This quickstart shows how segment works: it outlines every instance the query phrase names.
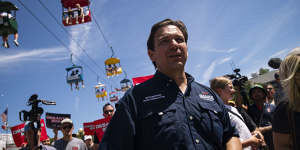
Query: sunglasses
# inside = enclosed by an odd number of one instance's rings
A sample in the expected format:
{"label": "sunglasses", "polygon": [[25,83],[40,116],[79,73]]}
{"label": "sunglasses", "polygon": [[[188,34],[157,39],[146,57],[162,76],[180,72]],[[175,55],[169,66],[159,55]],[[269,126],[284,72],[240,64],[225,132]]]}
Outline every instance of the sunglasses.
{"label": "sunglasses", "polygon": [[62,130],[63,128],[64,130],[68,128],[69,129],[70,129],[74,126],[70,124],[71,125],[66,125],[62,126]]}
{"label": "sunglasses", "polygon": [[113,112],[115,110],[108,110],[104,111],[104,114],[108,114]]}
{"label": "sunglasses", "polygon": [[273,88],[267,88],[267,91],[271,91]]}

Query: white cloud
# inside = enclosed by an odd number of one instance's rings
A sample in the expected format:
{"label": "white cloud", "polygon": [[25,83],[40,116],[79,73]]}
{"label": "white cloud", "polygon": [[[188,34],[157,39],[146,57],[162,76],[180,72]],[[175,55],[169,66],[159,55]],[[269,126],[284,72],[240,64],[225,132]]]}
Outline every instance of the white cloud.
{"label": "white cloud", "polygon": [[227,62],[233,58],[229,56],[229,57],[224,58],[218,62],[218,65],[225,64],[223,63]]}
{"label": "white cloud", "polygon": [[41,61],[46,61],[50,60],[54,61],[58,61],[67,59],[66,55],[66,51],[64,48],[60,47],[58,47],[54,48],[39,49],[28,51],[30,50],[21,50],[17,52],[10,52],[6,54],[1,53],[0,56],[0,66],[9,64],[16,63],[23,61],[32,61],[36,60]]}
{"label": "white cloud", "polygon": [[206,48],[200,48],[199,50],[204,52],[208,52],[223,53],[231,53],[237,50],[237,48],[224,49],[220,49],[212,48],[204,47]]}
{"label": "white cloud", "polygon": [[232,48],[230,49],[226,52],[230,53],[234,52],[238,49],[236,48]]}
{"label": "white cloud", "polygon": [[212,75],[217,65],[221,65],[227,62],[233,58],[229,56],[230,57],[226,57],[220,60],[221,59],[217,59],[212,62],[209,67],[205,70],[203,75],[202,78],[202,82],[200,83],[204,83],[204,84],[208,82],[212,77]]}
{"label": "white cloud", "polygon": [[69,48],[75,57],[72,58],[74,59],[72,60],[77,61],[77,59],[75,59],[81,56],[83,52],[83,49],[85,49],[87,41],[89,40],[89,35],[91,28],[91,24],[89,23],[86,24],[84,24],[73,26],[71,27],[70,34],[71,35],[70,40]]}
{"label": "white cloud", "polygon": [[284,49],[282,50],[281,50],[277,52],[270,56],[270,58],[278,57],[282,57],[290,50],[288,49]]}
{"label": "white cloud", "polygon": [[[284,25],[287,24],[296,13],[298,9],[290,9],[293,4],[292,1],[291,3],[287,3],[281,8],[272,16],[271,16],[269,20],[264,20],[266,21],[262,23],[263,29],[263,30],[253,27],[251,31],[250,29],[248,32],[247,38],[243,39],[246,41],[250,41],[254,39],[248,39],[248,37],[255,37],[255,41],[258,41],[248,54],[246,54],[244,58],[243,57],[239,63],[239,64],[243,64],[247,63],[258,53],[264,51],[267,46],[271,43],[273,38],[276,36],[279,31],[283,29]],[[253,33],[258,33],[256,32],[261,31],[257,35],[253,35]]]}
{"label": "white cloud", "polygon": [[211,77],[212,74],[215,69],[215,68],[217,64],[217,60],[213,61],[210,65],[204,72],[202,79],[202,83],[204,83],[208,82]]}

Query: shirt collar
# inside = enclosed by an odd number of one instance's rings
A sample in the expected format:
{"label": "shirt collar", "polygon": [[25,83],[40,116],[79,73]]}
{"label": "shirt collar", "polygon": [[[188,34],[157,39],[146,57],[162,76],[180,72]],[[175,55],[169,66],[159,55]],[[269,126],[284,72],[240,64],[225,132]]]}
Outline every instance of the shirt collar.
{"label": "shirt collar", "polygon": [[[156,72],[153,78],[159,80],[161,84],[162,83],[169,83],[175,81],[169,77],[161,72],[160,71],[156,71]],[[194,77],[193,77],[189,74],[185,72],[185,73],[187,80],[187,84],[189,85],[194,81]]]}

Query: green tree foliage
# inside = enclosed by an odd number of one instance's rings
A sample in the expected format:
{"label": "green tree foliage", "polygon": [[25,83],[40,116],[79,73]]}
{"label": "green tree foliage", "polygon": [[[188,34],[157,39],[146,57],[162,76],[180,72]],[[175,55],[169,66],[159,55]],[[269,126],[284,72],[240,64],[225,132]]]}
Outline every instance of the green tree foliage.
{"label": "green tree foliage", "polygon": [[259,75],[262,75],[269,72],[269,69],[265,68],[260,68],[259,71]]}

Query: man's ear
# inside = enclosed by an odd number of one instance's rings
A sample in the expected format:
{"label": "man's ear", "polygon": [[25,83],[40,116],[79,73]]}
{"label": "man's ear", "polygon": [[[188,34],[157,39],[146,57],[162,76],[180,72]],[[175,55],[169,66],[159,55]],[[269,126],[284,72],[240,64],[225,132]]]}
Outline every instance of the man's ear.
{"label": "man's ear", "polygon": [[152,51],[154,50],[148,49],[148,55],[152,62],[153,60],[154,62],[154,53],[156,52]]}
{"label": "man's ear", "polygon": [[220,96],[218,97],[221,97],[222,91],[222,89],[221,88],[217,88],[215,92]]}

